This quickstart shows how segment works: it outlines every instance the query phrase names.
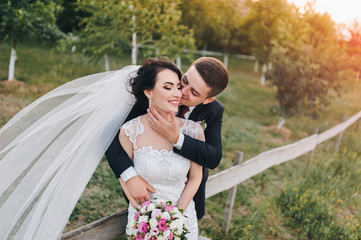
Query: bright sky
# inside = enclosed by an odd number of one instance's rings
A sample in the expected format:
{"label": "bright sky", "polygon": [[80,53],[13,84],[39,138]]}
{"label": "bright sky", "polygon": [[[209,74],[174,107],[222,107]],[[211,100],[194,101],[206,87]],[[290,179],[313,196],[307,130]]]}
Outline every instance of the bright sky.
{"label": "bright sky", "polygon": [[[316,0],[315,10],[318,12],[322,13],[326,11],[337,24],[344,23],[348,25],[352,23],[355,18],[361,24],[361,0]],[[299,7],[303,7],[308,0],[288,0],[288,2],[295,3],[295,5]]]}

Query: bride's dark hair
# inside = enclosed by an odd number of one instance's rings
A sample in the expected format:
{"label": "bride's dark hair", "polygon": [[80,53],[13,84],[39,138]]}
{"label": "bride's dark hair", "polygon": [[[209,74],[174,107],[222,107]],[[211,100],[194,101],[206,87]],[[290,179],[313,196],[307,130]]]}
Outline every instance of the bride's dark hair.
{"label": "bride's dark hair", "polygon": [[144,62],[138,70],[137,74],[134,78],[130,79],[131,92],[135,96],[136,100],[135,104],[142,108],[147,109],[149,104],[148,98],[146,96],[143,91],[146,90],[151,90],[154,88],[157,74],[164,69],[168,69],[174,72],[178,75],[179,81],[181,78],[181,73],[175,64],[169,61],[164,60],[160,59],[149,58]]}

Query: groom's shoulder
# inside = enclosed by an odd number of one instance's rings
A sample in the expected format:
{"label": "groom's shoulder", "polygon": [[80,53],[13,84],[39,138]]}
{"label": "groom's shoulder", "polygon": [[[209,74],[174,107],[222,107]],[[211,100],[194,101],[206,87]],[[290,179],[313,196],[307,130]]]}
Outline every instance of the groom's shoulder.
{"label": "groom's shoulder", "polygon": [[222,110],[224,109],[224,105],[219,101],[216,98],[214,101],[210,103],[205,105],[206,106],[211,109],[213,109],[217,111]]}
{"label": "groom's shoulder", "polygon": [[200,104],[199,107],[200,107],[197,112],[205,114],[210,117],[210,116],[214,116],[223,115],[224,109],[224,107],[222,103],[217,100],[212,101],[214,102],[209,103],[204,105],[205,104]]}

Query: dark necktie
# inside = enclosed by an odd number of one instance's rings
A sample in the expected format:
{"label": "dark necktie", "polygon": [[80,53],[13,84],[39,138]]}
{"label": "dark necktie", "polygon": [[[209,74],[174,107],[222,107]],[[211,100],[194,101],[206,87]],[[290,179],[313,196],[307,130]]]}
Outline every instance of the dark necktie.
{"label": "dark necktie", "polygon": [[185,106],[180,106],[179,109],[179,111],[177,115],[176,116],[180,118],[186,118],[184,117],[187,112],[190,111],[189,107]]}

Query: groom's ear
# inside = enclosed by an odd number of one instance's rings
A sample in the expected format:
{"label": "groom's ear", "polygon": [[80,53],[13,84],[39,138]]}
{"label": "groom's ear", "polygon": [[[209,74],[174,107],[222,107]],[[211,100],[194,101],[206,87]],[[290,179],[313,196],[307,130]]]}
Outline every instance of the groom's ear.
{"label": "groom's ear", "polygon": [[206,99],[201,103],[204,105],[205,105],[214,101],[215,99],[215,97],[211,97]]}

